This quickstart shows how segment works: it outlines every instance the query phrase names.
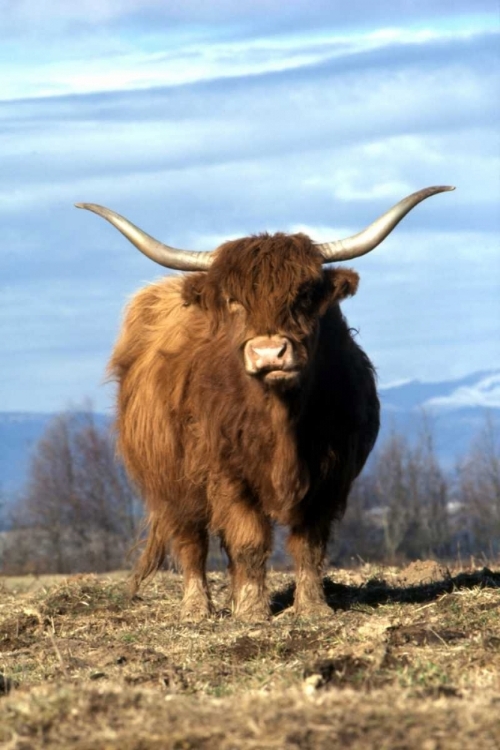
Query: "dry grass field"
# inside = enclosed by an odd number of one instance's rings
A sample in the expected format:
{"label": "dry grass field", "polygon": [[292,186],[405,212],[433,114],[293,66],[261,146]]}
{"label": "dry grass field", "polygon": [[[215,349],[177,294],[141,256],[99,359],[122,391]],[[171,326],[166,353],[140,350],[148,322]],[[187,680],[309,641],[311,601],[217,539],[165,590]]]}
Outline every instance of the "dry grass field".
{"label": "dry grass field", "polygon": [[309,750],[336,748],[496,750],[500,747],[500,573],[478,568],[446,571],[431,562],[415,563],[405,569],[365,567],[352,571],[332,571],[324,581],[332,616],[320,620],[294,619],[288,610],[293,592],[289,574],[270,573],[274,615],[270,622],[251,624],[233,621],[225,607],[227,581],[220,573],[210,575],[219,617],[200,624],[181,624],[178,617],[181,588],[179,576],[163,572],[142,590],[140,600],[128,601],[125,574],[103,577],[94,576],[4,579],[0,583],[0,747],[6,750],[53,748],[87,750],[250,750],[273,749]]}

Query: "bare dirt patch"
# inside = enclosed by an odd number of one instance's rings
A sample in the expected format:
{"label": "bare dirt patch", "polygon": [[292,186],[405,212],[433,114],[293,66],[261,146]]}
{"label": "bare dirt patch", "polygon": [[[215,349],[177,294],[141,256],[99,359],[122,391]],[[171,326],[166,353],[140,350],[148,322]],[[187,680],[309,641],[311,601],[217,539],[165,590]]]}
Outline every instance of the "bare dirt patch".
{"label": "bare dirt patch", "polygon": [[440,581],[447,578],[449,574],[446,567],[439,563],[431,560],[423,561],[418,560],[411,563],[399,573],[398,578],[401,585],[411,586]]}
{"label": "bare dirt patch", "polygon": [[221,573],[209,576],[218,616],[196,625],[179,623],[180,577],[162,572],[130,602],[124,575],[109,577],[83,576],[55,580],[40,586],[4,585],[0,593],[0,746],[15,750],[47,748],[76,748],[80,750],[135,750],[204,748],[210,750],[353,748],[497,749],[500,731],[500,574],[490,569],[437,572],[426,564],[403,570],[367,566],[355,571],[333,571],[324,581],[332,619],[295,619],[288,608],[294,595],[291,575],[270,573],[274,617],[258,626],[235,622],[226,611],[227,581]]}

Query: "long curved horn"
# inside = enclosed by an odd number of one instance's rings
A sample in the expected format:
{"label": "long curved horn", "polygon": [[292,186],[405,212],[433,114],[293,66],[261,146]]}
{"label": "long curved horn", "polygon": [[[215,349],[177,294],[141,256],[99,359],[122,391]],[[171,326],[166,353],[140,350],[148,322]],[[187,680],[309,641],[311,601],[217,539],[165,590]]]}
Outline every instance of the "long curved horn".
{"label": "long curved horn", "polygon": [[167,268],[184,271],[200,271],[207,270],[212,261],[212,252],[200,252],[177,249],[161,243],[146,233],[122,216],[107,208],[96,204],[82,203],[76,203],[75,207],[89,210],[106,219],[146,256],[157,263]]}
{"label": "long curved horn", "polygon": [[371,251],[384,240],[402,219],[419,203],[427,198],[440,192],[451,191],[456,188],[450,186],[436,186],[423,189],[412,194],[400,201],[361,232],[345,239],[322,243],[315,243],[316,247],[321,251],[325,263],[336,261],[349,260],[363,255]]}

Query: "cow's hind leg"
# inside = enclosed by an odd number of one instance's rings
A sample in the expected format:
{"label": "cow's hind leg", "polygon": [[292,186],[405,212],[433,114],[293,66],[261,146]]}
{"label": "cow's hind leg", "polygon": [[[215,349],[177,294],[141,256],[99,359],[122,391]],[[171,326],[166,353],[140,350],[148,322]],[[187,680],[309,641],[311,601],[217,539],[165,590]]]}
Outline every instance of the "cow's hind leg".
{"label": "cow's hind leg", "polygon": [[196,526],[179,525],[166,513],[151,514],[148,522],[149,531],[143,551],[136,565],[131,582],[131,594],[135,595],[141,583],[155,573],[164,562],[167,551],[167,544],[171,543],[171,551],[182,570],[184,579],[184,594],[182,604],[182,617],[186,620],[196,621],[207,617],[212,611],[205,570],[208,547],[208,534],[205,528]]}
{"label": "cow's hind leg", "polygon": [[211,602],[206,575],[206,562],[208,551],[209,537],[205,528],[197,527],[188,527],[177,533],[172,542],[172,551],[182,570],[184,581],[184,593],[181,608],[181,616],[184,621],[198,622],[213,613],[213,606]]}
{"label": "cow's hind leg", "polygon": [[296,586],[294,602],[294,610],[297,615],[306,616],[331,615],[331,611],[326,602],[322,580],[322,567],[329,535],[330,524],[326,519],[315,524],[303,524],[292,527],[288,542],[288,548],[295,561],[296,573]]}
{"label": "cow's hind leg", "polygon": [[217,525],[223,539],[223,544],[229,556],[229,572],[231,576],[231,605],[234,616],[239,619],[251,621],[258,621],[269,618],[270,614],[269,598],[266,586],[266,564],[271,550],[272,540],[272,529],[269,520],[255,509],[243,502],[238,502],[226,508],[223,521]]}

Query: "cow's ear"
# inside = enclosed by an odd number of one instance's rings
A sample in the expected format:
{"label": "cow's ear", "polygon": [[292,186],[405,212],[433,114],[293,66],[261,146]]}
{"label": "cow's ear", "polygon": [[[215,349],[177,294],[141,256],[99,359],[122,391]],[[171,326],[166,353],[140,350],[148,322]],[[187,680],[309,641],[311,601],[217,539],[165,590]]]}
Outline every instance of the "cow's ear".
{"label": "cow's ear", "polygon": [[206,273],[202,272],[197,273],[191,273],[185,276],[182,288],[182,296],[185,306],[194,305],[203,305],[203,292],[205,287]]}
{"label": "cow's ear", "polygon": [[356,293],[359,282],[359,275],[351,269],[347,268],[330,268],[325,271],[325,275],[328,277],[331,291],[330,302],[338,302],[347,297],[352,296]]}

